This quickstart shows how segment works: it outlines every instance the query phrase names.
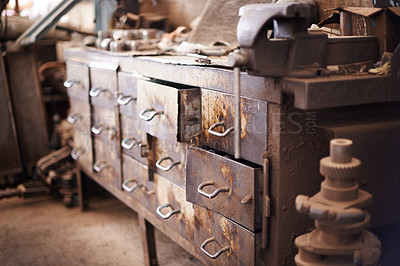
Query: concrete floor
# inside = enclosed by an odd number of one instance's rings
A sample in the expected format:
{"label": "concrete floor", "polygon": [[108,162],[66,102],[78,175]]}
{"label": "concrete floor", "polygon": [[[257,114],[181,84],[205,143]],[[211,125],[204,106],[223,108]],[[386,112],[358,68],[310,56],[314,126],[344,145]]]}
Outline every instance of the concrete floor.
{"label": "concrete floor", "polygon": [[[94,196],[90,197],[90,207],[88,211],[82,212],[76,207],[68,210],[64,205],[61,198],[49,196],[22,200],[17,198],[0,200],[0,265],[88,265],[144,265],[144,258],[137,214],[111,196],[106,195],[101,197]],[[203,264],[161,233],[156,230],[156,239],[158,259],[159,264],[172,266],[183,265],[201,265]]]}

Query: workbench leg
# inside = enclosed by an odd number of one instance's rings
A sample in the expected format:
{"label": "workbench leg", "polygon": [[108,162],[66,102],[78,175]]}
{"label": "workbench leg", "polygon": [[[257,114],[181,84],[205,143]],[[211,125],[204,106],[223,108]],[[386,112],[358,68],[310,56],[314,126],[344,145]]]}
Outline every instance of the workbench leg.
{"label": "workbench leg", "polygon": [[85,211],[87,208],[87,177],[83,175],[80,169],[78,167],[77,178],[77,186],[79,202],[79,208],[82,210],[80,211]]}
{"label": "workbench leg", "polygon": [[156,253],[156,245],[155,240],[154,229],[153,225],[148,222],[143,216],[139,215],[139,221],[141,229],[142,237],[143,249],[144,253],[145,265],[149,266],[158,265]]}

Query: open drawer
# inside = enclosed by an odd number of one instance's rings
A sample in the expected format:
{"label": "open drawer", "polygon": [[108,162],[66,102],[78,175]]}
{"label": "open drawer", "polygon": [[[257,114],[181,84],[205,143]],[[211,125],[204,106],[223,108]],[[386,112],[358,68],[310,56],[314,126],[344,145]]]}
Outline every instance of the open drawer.
{"label": "open drawer", "polygon": [[137,110],[139,119],[139,128],[151,135],[169,142],[174,145],[177,142],[190,142],[192,139],[200,134],[201,113],[200,102],[200,88],[188,88],[181,85],[165,85],[149,81],[139,80],[138,85]]}
{"label": "open drawer", "polygon": [[[203,89],[201,91],[202,119],[202,133],[201,137],[202,143],[209,147],[226,152],[230,154],[234,154],[234,122],[235,112],[234,95]],[[262,155],[264,154],[267,148],[267,102],[243,97],[241,97],[241,141],[240,145],[241,153],[241,158],[262,165],[263,161]]]}
{"label": "open drawer", "polygon": [[186,175],[186,200],[219,213],[243,226],[253,232],[261,227],[262,199],[262,168],[253,164],[246,164],[242,162],[231,159],[227,156],[220,155],[216,153],[199,148],[189,146],[187,158]]}

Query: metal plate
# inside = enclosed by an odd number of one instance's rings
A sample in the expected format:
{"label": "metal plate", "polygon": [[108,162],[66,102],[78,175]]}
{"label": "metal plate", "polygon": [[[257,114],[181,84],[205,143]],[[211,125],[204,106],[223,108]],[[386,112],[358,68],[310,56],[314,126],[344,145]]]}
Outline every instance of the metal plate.
{"label": "metal plate", "polygon": [[[167,141],[174,145],[178,141],[190,141],[192,137],[199,135],[200,131],[200,113],[199,88],[192,88],[178,89],[174,87],[141,80],[138,80],[138,92],[137,111],[139,115],[139,128],[145,131],[151,135]],[[140,118],[142,112],[145,117],[150,117],[152,112],[143,113],[145,109],[157,112],[162,112],[150,120],[146,121]]]}
{"label": "metal plate", "polygon": [[119,105],[120,111],[120,113],[131,117],[135,119],[137,119],[137,78],[130,74],[125,72],[118,72],[118,91],[120,95],[126,97],[123,99],[127,99],[127,97],[132,97],[132,101],[131,99],[126,105]]}
{"label": "metal plate", "polygon": [[[189,147],[188,152],[186,174],[187,178],[186,189],[186,193],[187,201],[191,202],[217,212],[249,229],[247,230],[254,231],[261,228],[262,198],[262,168],[254,168],[242,163],[203,149],[193,147]],[[229,191],[224,192],[222,191],[212,198],[202,195],[198,192],[199,186],[204,182],[212,182],[215,184],[200,188],[203,192],[210,194],[220,188],[228,187]]]}
{"label": "metal plate", "polygon": [[94,155],[93,166],[97,162],[102,161],[106,163],[109,167],[106,168],[100,172],[94,171],[98,177],[106,180],[110,183],[120,188],[121,186],[121,166],[120,155],[118,151],[117,142],[111,141],[103,141],[98,138],[94,138]]}
{"label": "metal plate", "polygon": [[79,116],[76,121],[77,122],[73,123],[74,129],[76,129],[82,132],[83,134],[90,135],[91,122],[90,124],[91,119],[90,106],[88,102],[78,100],[71,98],[70,99],[70,116],[74,114]]}
{"label": "metal plate", "polygon": [[71,98],[75,98],[84,101],[88,102],[89,92],[89,69],[87,65],[77,63],[73,61],[69,60],[66,65],[67,81],[72,81],[72,86],[68,88],[68,94]]}
{"label": "metal plate", "polygon": [[[151,153],[149,162],[149,166],[151,170],[159,174],[168,179],[180,187],[185,188],[186,184],[186,172],[185,174],[186,162],[187,144],[183,143],[177,143],[174,145],[160,139],[153,138],[152,145]],[[167,167],[175,163],[180,163],[175,165],[168,171],[163,170],[156,166],[157,161],[168,157],[171,159],[167,159],[159,164],[163,167]]]}
{"label": "metal plate", "polygon": [[[137,121],[138,120],[126,115],[121,115],[120,118],[121,132],[122,130],[121,142],[125,140],[131,139],[132,141],[136,140],[136,143],[140,143],[146,146],[147,142],[146,133],[138,128]],[[135,144],[131,149],[125,149],[121,143],[121,148],[124,153],[128,155],[146,165],[148,164],[147,156],[142,157],[141,153],[141,149],[139,145]]]}
{"label": "metal plate", "polygon": [[[234,133],[232,132],[224,137],[220,137],[212,135],[208,132],[209,128],[214,124],[220,122],[224,122],[224,130],[234,126],[234,118],[235,108],[233,95],[204,89],[201,89],[202,120],[202,132],[201,141],[209,147],[226,152],[230,154],[234,154]],[[263,160],[262,157],[267,148],[267,102],[241,97],[241,158],[262,165]]]}
{"label": "metal plate", "polygon": [[74,130],[73,136],[74,140],[74,148],[77,149],[82,149],[82,152],[78,159],[77,158],[77,163],[82,167],[90,171],[92,171],[93,160],[93,156],[92,141],[90,134],[89,135],[82,133],[78,130]]}
{"label": "metal plate", "polygon": [[116,101],[117,97],[117,72],[115,71],[106,70],[94,68],[90,68],[90,76],[91,86],[90,91],[97,88],[103,90],[96,96],[90,96],[91,101],[92,105],[100,106],[111,109],[117,105]]}
{"label": "metal plate", "polygon": [[[194,210],[192,204],[186,201],[185,190],[179,187],[165,178],[155,173],[157,207],[165,204],[170,204],[174,210],[180,210],[180,212],[172,215],[169,219],[163,219],[156,214],[156,216],[164,221],[169,227],[174,228],[178,234],[185,238],[189,240],[193,240],[194,228]],[[171,210],[170,208],[166,208],[163,212],[167,212]]]}
{"label": "metal plate", "polygon": [[[148,181],[148,170],[147,166],[124,154],[123,156],[123,182],[134,179],[137,183],[140,186],[131,192],[124,191],[138,201],[149,210],[155,210],[156,206],[155,197],[156,199],[155,192],[155,183]],[[128,184],[129,188],[133,184]]]}
{"label": "metal plate", "polygon": [[[217,265],[262,265],[261,261],[256,260],[260,258],[256,254],[256,247],[259,244],[260,234],[255,234],[238,225],[218,214],[200,206],[194,205],[195,219],[194,244],[197,252],[203,256],[210,264]],[[223,252],[217,259],[212,259],[203,252],[200,247],[206,239],[208,239],[212,237],[216,239],[205,246],[205,250],[213,255],[219,250],[225,247],[229,247],[229,251]]]}

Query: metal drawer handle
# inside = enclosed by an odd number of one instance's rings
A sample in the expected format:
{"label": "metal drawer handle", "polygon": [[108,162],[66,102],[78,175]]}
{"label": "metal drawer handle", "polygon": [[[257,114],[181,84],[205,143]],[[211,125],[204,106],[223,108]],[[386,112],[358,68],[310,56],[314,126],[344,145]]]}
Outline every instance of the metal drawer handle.
{"label": "metal drawer handle", "polygon": [[[161,218],[166,219],[170,218],[173,214],[176,214],[180,212],[179,208],[178,210],[176,210],[172,209],[172,207],[170,204],[165,204],[163,205],[162,205],[158,207],[157,206],[156,212]],[[171,207],[171,208],[172,210],[166,214],[164,214],[160,211],[163,209],[168,207]]]}
{"label": "metal drawer handle", "polygon": [[[164,113],[164,111],[155,111],[155,109],[153,108],[149,108],[141,110],[139,114],[139,118],[145,121],[150,121],[157,115],[165,114]],[[147,116],[144,114],[149,113],[151,114]]]}
{"label": "metal drawer handle", "polygon": [[230,246],[227,246],[219,250],[214,254],[210,254],[205,248],[207,244],[213,241],[215,241],[215,237],[214,236],[212,237],[207,239],[202,243],[200,248],[202,252],[206,254],[206,255],[212,259],[216,259],[217,258],[223,253],[229,250],[230,250]]}
{"label": "metal drawer handle", "polygon": [[75,161],[78,160],[81,155],[84,151],[85,150],[81,147],[76,147],[78,148],[75,148],[72,150],[70,156],[71,154],[71,158],[75,160]]}
{"label": "metal drawer handle", "polygon": [[93,169],[94,171],[99,173],[103,171],[103,170],[112,166],[107,163],[108,162],[102,161],[96,161],[93,165]]}
{"label": "metal drawer handle", "polygon": [[76,84],[78,84],[81,82],[78,80],[72,79],[68,79],[70,80],[67,80],[63,83],[64,87],[69,88],[70,88]]}
{"label": "metal drawer handle", "polygon": [[224,137],[228,135],[230,132],[234,131],[234,127],[232,127],[228,128],[225,132],[221,133],[216,131],[214,131],[214,128],[221,126],[224,126],[224,122],[218,122],[214,124],[209,128],[208,132],[213,135],[220,137]]}
{"label": "metal drawer handle", "polygon": [[[135,179],[130,179],[128,180],[127,180],[122,184],[122,188],[126,191],[130,193],[131,192],[132,192],[137,188],[139,188],[143,186],[143,184],[139,184]],[[129,184],[132,184],[130,187]]]}
{"label": "metal drawer handle", "polygon": [[98,125],[91,126],[93,127],[91,129],[92,133],[93,133],[97,135],[101,134],[106,127],[102,124]]}
{"label": "metal drawer handle", "polygon": [[67,121],[72,124],[75,124],[78,120],[82,118],[82,115],[78,113],[72,113],[67,117]]}
{"label": "metal drawer handle", "polygon": [[89,90],[89,95],[92,97],[96,97],[100,95],[102,93],[108,91],[108,89],[103,89],[100,87],[93,87],[95,88],[91,88],[90,92]]}
{"label": "metal drawer handle", "polygon": [[118,93],[117,102],[118,104],[123,106],[127,105],[130,101],[135,100],[137,99],[129,95],[125,95],[121,93]]}
{"label": "metal drawer handle", "polygon": [[215,187],[215,182],[213,181],[205,181],[207,182],[202,182],[198,187],[197,192],[198,190],[198,193],[206,197],[211,199],[218,195],[221,192],[228,192],[230,191],[229,187],[224,187],[218,188],[213,192],[210,194],[203,191],[202,189],[206,186],[214,185]]}
{"label": "metal drawer handle", "polygon": [[136,145],[140,145],[140,141],[139,143],[135,138],[126,138],[128,139],[123,139],[121,142],[121,146],[125,149],[130,150]]}
{"label": "metal drawer handle", "polygon": [[[170,169],[176,165],[178,165],[181,163],[179,162],[174,162],[171,157],[166,157],[159,159],[156,163],[156,167],[166,172],[170,170],[172,170]],[[171,164],[165,167],[161,165],[161,163],[166,160],[171,160],[172,162]]]}

